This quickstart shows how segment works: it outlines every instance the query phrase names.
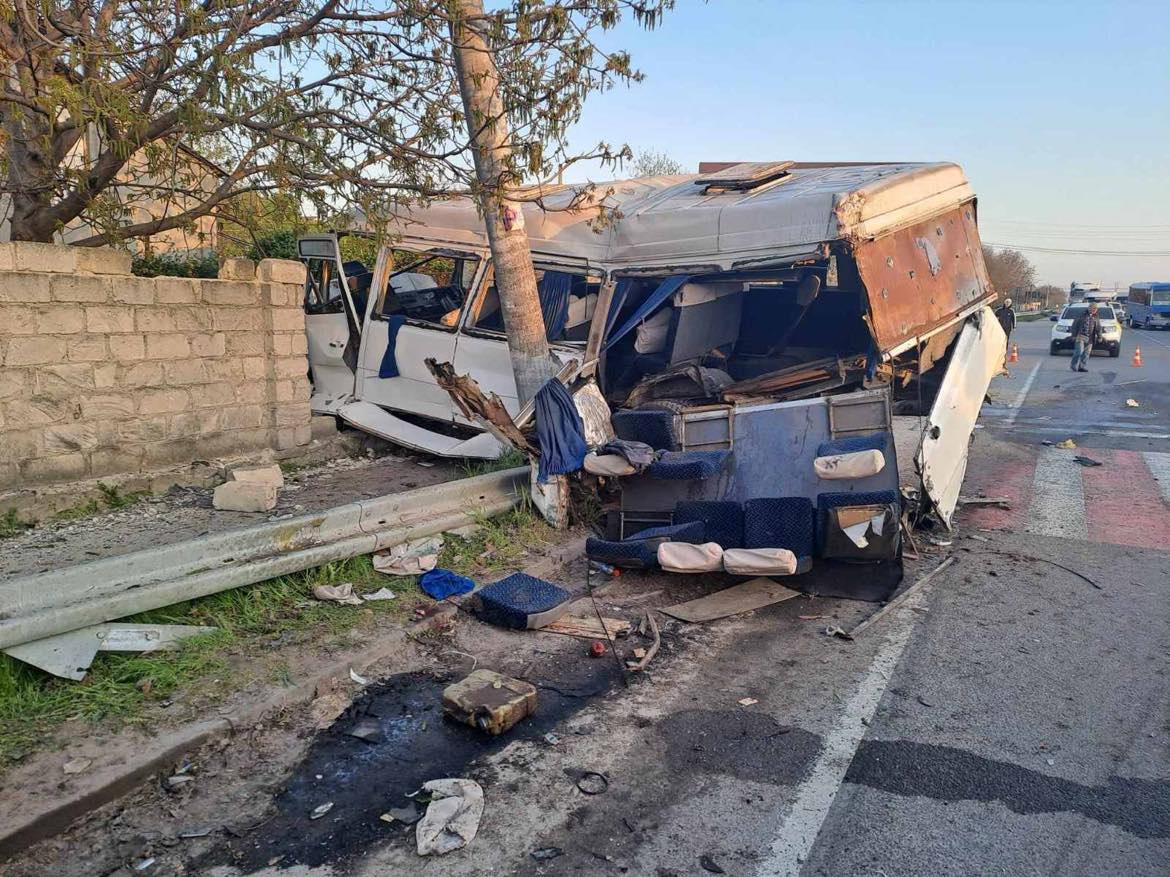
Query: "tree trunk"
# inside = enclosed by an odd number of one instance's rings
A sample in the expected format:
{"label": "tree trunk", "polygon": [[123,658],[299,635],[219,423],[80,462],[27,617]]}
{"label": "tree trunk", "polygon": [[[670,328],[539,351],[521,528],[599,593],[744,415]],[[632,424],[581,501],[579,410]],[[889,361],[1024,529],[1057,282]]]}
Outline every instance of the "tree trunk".
{"label": "tree trunk", "polygon": [[478,199],[484,218],[495,270],[495,277],[520,404],[527,403],[554,372],[549,351],[532,260],[520,205],[506,200],[510,159],[509,130],[499,91],[499,74],[481,29],[485,26],[482,0],[457,0],[459,18],[452,22],[453,53],[472,147],[478,187]]}

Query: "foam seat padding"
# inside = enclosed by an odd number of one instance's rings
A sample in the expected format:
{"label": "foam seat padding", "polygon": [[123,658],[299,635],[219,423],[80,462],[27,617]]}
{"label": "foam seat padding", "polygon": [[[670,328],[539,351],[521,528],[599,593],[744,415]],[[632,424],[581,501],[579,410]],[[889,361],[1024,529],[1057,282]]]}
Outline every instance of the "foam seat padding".
{"label": "foam seat padding", "polygon": [[705,538],[718,544],[725,549],[744,547],[744,509],[740,503],[731,501],[687,500],[677,503],[674,514],[674,524],[702,521],[705,528]]}
{"label": "foam seat padding", "polygon": [[723,553],[723,568],[729,574],[754,576],[785,575],[794,575],[798,570],[797,556],[790,550],[781,548],[747,548],[743,549],[729,549]]}
{"label": "foam seat padding", "polygon": [[624,457],[619,454],[599,454],[595,452],[590,452],[584,458],[583,467],[587,473],[599,476],[608,477],[619,477],[635,474],[636,468]]}
{"label": "foam seat padding", "polygon": [[681,542],[664,542],[657,547],[657,559],[660,567],[666,571],[678,573],[699,573],[721,571],[723,567],[724,550],[717,543],[711,542],[696,544]]}
{"label": "foam seat padding", "polygon": [[880,451],[875,449],[816,457],[814,461],[814,470],[819,478],[826,480],[857,480],[873,476],[881,472],[885,465],[885,455]]}
{"label": "foam seat padding", "polygon": [[617,437],[624,440],[642,442],[657,450],[677,450],[680,446],[679,428],[677,415],[671,411],[619,409],[611,416],[611,423]]}
{"label": "foam seat padding", "polygon": [[812,501],[805,497],[762,497],[749,500],[744,503],[744,533],[743,546],[750,549],[759,548],[784,548],[790,550],[798,559],[811,558],[815,547],[815,522]]}
{"label": "foam seat padding", "polygon": [[730,449],[704,451],[664,451],[646,472],[650,477],[662,480],[703,480],[713,477],[722,471],[731,455]]}
{"label": "foam seat padding", "polygon": [[555,621],[566,613],[572,595],[566,590],[557,585],[521,572],[517,572],[476,592],[471,599],[472,609],[481,620],[503,627],[514,629],[537,629]]}

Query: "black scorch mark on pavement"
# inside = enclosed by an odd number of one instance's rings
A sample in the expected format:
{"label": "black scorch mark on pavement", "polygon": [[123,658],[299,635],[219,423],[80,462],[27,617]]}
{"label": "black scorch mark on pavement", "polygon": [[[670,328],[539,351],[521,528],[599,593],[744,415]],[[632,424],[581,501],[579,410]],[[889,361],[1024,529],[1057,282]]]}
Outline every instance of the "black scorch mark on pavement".
{"label": "black scorch mark on pavement", "polygon": [[674,713],[660,722],[657,728],[667,743],[667,763],[673,768],[724,774],[742,779],[777,784],[796,784],[807,774],[821,748],[821,737],[803,729],[782,725],[766,714],[745,709],[734,711],[687,710]]}
{"label": "black scorch mark on pavement", "polygon": [[846,775],[845,781],[904,796],[921,796],[944,801],[998,801],[1017,814],[1075,812],[1095,821],[1120,828],[1138,837],[1163,839],[1170,837],[1170,780],[1110,777],[1107,784],[1094,786],[1048,775],[1019,765],[987,759],[957,748],[906,741],[866,741],[861,744]]}

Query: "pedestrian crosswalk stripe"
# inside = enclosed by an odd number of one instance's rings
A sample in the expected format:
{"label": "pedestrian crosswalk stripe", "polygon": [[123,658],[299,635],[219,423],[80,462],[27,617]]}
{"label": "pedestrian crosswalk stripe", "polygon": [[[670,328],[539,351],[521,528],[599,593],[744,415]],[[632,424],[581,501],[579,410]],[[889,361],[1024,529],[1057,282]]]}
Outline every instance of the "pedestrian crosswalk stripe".
{"label": "pedestrian crosswalk stripe", "polygon": [[1032,501],[1025,529],[1030,532],[1042,535],[1057,536],[1084,540],[1088,536],[1085,514],[1085,500],[1081,478],[1081,468],[1071,453],[1053,448],[1045,448],[1038,458],[1034,474]]}

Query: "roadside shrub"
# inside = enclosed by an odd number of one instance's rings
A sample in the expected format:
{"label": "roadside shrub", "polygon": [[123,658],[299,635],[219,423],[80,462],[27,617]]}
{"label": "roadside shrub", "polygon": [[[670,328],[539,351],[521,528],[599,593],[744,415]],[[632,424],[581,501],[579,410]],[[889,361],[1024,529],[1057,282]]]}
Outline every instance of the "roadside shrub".
{"label": "roadside shrub", "polygon": [[272,258],[298,260],[299,256],[297,248],[297,233],[290,229],[282,229],[264,235],[258,236],[246,254],[248,258],[257,262],[265,258]]}
{"label": "roadside shrub", "polygon": [[167,276],[201,278],[217,278],[219,266],[218,255],[211,253],[205,254],[183,253],[164,253],[134,257],[132,264],[132,274],[145,277]]}

